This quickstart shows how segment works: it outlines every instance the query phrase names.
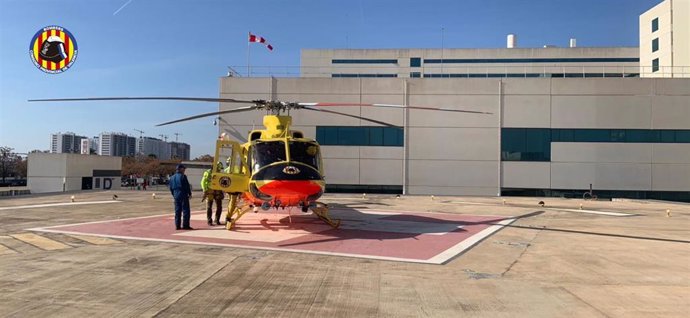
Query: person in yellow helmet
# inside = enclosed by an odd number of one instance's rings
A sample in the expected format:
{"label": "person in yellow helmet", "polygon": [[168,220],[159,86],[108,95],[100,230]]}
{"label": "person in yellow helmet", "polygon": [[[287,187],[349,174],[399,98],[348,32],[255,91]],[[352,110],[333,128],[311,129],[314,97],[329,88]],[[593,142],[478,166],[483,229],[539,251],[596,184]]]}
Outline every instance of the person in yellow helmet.
{"label": "person in yellow helmet", "polygon": [[[223,191],[210,189],[212,171],[209,169],[205,171],[201,180],[201,186],[204,193],[206,204],[208,226],[214,226],[213,220],[215,220],[215,225],[221,225],[220,219],[222,212],[222,203],[224,196]],[[215,200],[216,208],[215,218],[212,219],[212,208]]]}

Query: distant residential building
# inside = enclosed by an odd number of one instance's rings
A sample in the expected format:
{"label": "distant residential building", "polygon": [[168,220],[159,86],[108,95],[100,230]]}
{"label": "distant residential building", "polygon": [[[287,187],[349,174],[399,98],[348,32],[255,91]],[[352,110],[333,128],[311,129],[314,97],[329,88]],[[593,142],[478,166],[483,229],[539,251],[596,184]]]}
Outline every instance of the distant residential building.
{"label": "distant residential building", "polygon": [[190,149],[191,149],[189,144],[178,142],[169,142],[171,159],[186,160],[190,160]]}
{"label": "distant residential building", "polygon": [[93,154],[94,153],[98,154],[99,146],[99,136],[94,136],[93,138],[89,138],[89,142],[90,150]]}
{"label": "distant residential building", "polygon": [[690,77],[690,1],[684,0],[665,0],[642,14],[639,18],[640,52],[640,72],[643,77]]}
{"label": "distant residential building", "polygon": [[123,133],[104,132],[99,135],[98,155],[107,156],[134,156],[136,153],[136,138],[127,135]]}
{"label": "distant residential building", "polygon": [[141,137],[136,140],[136,144],[137,154],[144,155],[144,156],[155,155],[157,159],[165,160],[169,160],[171,157],[171,148],[169,144],[163,140],[151,137]]}
{"label": "distant residential building", "polygon": [[51,135],[51,153],[80,153],[82,139],[87,139],[87,137],[77,135],[72,132],[67,132],[63,133],[59,132]]}

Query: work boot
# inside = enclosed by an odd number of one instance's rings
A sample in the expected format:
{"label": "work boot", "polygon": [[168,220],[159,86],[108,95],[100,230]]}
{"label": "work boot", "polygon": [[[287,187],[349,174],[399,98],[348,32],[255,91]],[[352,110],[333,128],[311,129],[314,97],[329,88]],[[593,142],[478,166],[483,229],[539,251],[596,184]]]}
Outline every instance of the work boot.
{"label": "work boot", "polygon": [[218,225],[222,225],[219,220],[215,220],[215,224]]}
{"label": "work boot", "polygon": [[208,220],[208,224],[209,226],[213,226],[213,222],[210,220]]}

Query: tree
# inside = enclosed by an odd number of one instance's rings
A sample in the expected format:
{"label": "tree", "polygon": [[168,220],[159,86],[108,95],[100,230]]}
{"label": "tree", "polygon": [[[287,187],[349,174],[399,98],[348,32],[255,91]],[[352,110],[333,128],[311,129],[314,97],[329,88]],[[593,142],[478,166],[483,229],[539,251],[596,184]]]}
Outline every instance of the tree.
{"label": "tree", "polygon": [[192,161],[209,162],[213,162],[214,159],[213,156],[209,155],[210,154],[206,154],[192,160]]}
{"label": "tree", "polygon": [[2,183],[5,183],[7,177],[16,175],[16,170],[17,166],[22,160],[20,156],[13,152],[13,148],[2,146],[0,146],[0,175],[2,178]]}
{"label": "tree", "polygon": [[23,178],[27,178],[28,176],[28,157],[21,159],[17,162],[16,171],[15,171],[19,176]]}
{"label": "tree", "polygon": [[133,175],[142,176],[166,176],[174,172],[174,166],[162,165],[160,160],[154,157],[140,155],[135,157],[123,157],[122,166],[122,175],[125,176]]}

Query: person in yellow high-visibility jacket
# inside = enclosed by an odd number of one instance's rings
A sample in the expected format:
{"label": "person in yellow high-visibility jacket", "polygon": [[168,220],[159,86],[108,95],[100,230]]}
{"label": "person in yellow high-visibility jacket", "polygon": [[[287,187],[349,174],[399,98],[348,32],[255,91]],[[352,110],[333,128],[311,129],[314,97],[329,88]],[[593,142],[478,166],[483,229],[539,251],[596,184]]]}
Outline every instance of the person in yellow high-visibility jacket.
{"label": "person in yellow high-visibility jacket", "polygon": [[[222,212],[222,203],[224,196],[223,191],[210,189],[211,181],[211,169],[205,171],[201,180],[201,187],[204,192],[205,199],[206,203],[208,226],[214,226],[213,220],[215,221],[215,225],[221,225],[220,219]],[[216,211],[214,220],[212,218],[212,208],[215,201],[216,207]]]}

